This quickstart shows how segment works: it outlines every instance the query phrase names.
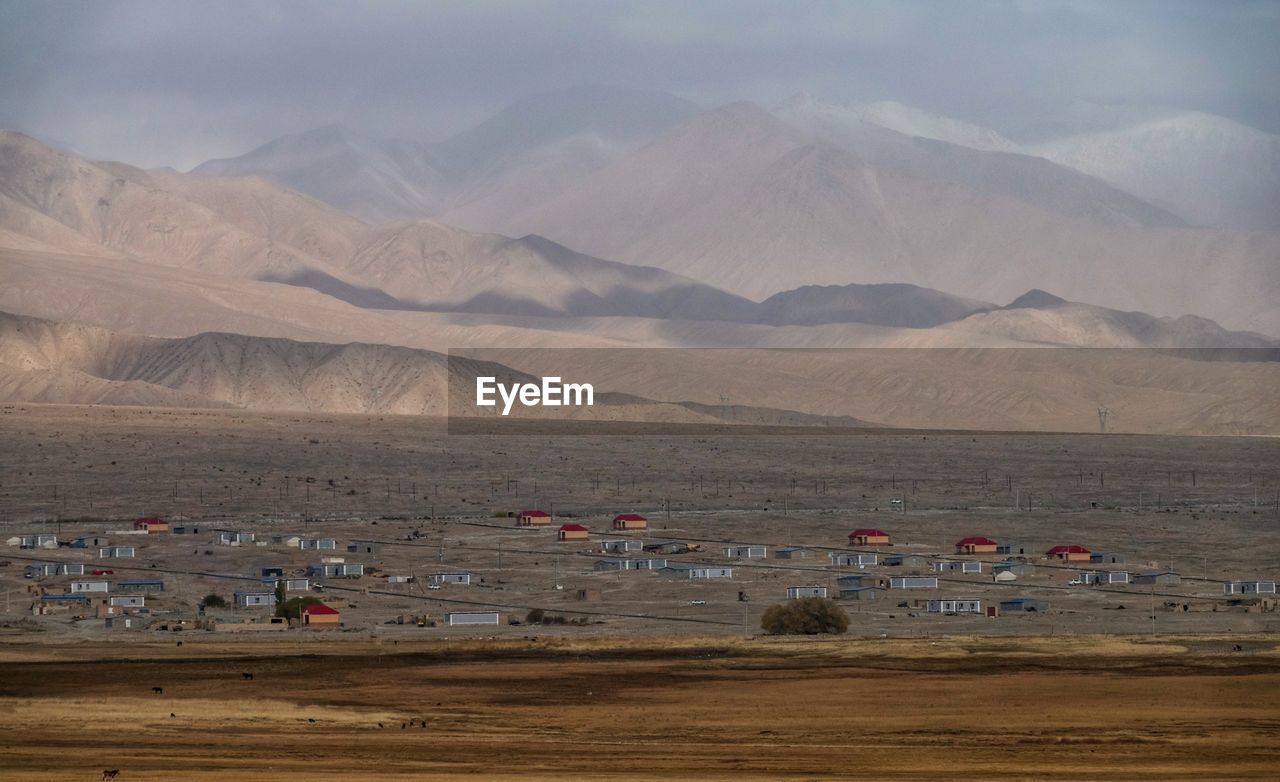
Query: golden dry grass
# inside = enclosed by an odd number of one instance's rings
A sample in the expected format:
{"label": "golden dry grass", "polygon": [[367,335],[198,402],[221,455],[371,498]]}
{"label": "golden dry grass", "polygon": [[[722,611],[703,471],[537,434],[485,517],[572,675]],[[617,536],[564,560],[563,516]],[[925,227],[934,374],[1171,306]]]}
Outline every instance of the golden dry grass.
{"label": "golden dry grass", "polygon": [[[486,779],[550,780],[571,777],[630,779],[696,776],[707,779],[901,778],[1036,779],[1110,776],[1121,779],[1272,779],[1280,759],[1280,659],[1275,638],[1128,638],[1078,637],[1019,639],[954,638],[931,641],[830,639],[645,639],[523,643],[474,641],[409,645],[379,654],[370,642],[329,644],[324,655],[293,656],[296,650],[269,641],[56,647],[40,662],[33,646],[9,653],[0,673],[0,779],[96,779],[103,768],[121,768],[123,779],[414,779],[468,776]],[[429,726],[400,727],[422,717]]]}

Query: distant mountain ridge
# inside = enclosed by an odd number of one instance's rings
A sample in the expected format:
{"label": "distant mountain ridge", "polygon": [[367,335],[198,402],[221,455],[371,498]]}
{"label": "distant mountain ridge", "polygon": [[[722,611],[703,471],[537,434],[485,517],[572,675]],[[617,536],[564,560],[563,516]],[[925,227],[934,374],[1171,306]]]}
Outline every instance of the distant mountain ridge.
{"label": "distant mountain ridge", "polygon": [[260,175],[309,194],[364,219],[383,221],[435,216],[457,225],[484,223],[484,215],[507,208],[536,191],[551,192],[560,180],[584,175],[634,145],[695,113],[697,106],[676,96],[652,91],[586,86],[533,96],[513,104],[486,121],[441,142],[372,138],[337,125],[280,137],[242,155],[201,163],[191,173],[224,176]]}

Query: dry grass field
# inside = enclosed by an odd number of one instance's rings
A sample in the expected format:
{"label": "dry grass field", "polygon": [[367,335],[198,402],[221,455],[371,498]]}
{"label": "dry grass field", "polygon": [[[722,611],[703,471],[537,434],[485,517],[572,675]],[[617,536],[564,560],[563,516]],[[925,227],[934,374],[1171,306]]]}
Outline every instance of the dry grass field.
{"label": "dry grass field", "polygon": [[0,780],[97,780],[103,768],[119,768],[122,780],[370,780],[456,778],[550,780],[566,778],[844,779],[1273,779],[1280,760],[1280,654],[1274,637],[1198,637],[1147,641],[1128,637],[1024,638],[1014,643],[966,637],[921,641],[683,639],[667,642],[528,641],[370,646],[367,642],[330,644],[325,653],[298,656],[286,649],[160,645],[122,649],[105,644],[6,651],[0,671]]}

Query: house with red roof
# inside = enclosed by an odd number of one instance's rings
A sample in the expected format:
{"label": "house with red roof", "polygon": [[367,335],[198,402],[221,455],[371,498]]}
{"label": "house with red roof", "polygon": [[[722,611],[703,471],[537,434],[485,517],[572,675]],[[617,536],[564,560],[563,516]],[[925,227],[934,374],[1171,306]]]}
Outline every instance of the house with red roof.
{"label": "house with red roof", "polygon": [[852,530],[848,537],[850,545],[864,546],[867,545],[891,545],[890,535],[880,529],[863,528]]}
{"label": "house with red roof", "polygon": [[1074,544],[1060,545],[1055,546],[1046,552],[1046,557],[1053,558],[1066,562],[1077,561],[1089,561],[1091,552],[1086,548],[1082,546]]}
{"label": "house with red roof", "polygon": [[313,603],[302,607],[301,611],[302,625],[307,626],[340,626],[340,612],[330,606],[320,603]]}
{"label": "house with red roof", "polygon": [[621,514],[614,517],[613,522],[613,529],[618,530],[643,530],[647,529],[647,520],[644,516],[632,513],[633,514]]}
{"label": "house with red roof", "polygon": [[135,520],[134,525],[134,530],[144,530],[149,534],[168,533],[170,530],[168,522],[158,517],[143,517]]}
{"label": "house with red roof", "polygon": [[589,530],[585,526],[578,524],[571,523],[562,525],[558,528],[558,536],[560,540],[586,540],[589,536]]}
{"label": "house with red roof", "polygon": [[532,509],[519,511],[517,522],[519,526],[546,526],[551,524],[552,518],[550,514],[541,510]]}
{"label": "house with red roof", "polygon": [[997,542],[986,537],[980,536],[970,536],[962,539],[955,544],[956,553],[965,554],[993,554],[997,553],[998,546]]}

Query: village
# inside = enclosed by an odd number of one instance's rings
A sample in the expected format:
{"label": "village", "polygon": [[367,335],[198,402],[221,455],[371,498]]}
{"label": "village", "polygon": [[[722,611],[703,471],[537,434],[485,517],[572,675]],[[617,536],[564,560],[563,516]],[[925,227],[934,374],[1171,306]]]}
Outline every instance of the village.
{"label": "village", "polygon": [[126,525],[63,525],[61,534],[33,530],[7,537],[0,577],[7,623],[51,637],[105,633],[118,638],[182,632],[183,637],[267,633],[360,634],[377,638],[629,633],[756,634],[765,607],[804,597],[834,598],[850,617],[850,634],[878,637],[980,634],[1239,632],[1275,629],[1277,604],[1274,559],[1187,545],[1144,553],[1067,531],[1019,530],[1016,518],[989,523],[986,530],[962,527],[964,514],[903,515],[889,502],[881,526],[852,528],[833,513],[774,519],[709,512],[682,519],[654,519],[633,511],[602,518],[558,518],[543,509],[523,509],[489,517],[403,520],[340,519],[257,519],[236,524],[141,517]]}

